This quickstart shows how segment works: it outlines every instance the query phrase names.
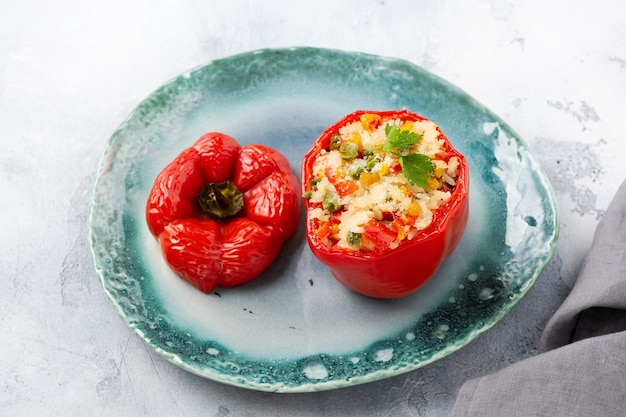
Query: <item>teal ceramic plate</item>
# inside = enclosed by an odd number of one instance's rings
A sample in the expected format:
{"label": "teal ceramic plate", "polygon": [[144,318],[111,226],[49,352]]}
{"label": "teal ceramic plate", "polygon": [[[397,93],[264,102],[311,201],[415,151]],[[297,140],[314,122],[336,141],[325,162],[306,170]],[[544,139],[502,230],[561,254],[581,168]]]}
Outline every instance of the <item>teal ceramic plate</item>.
{"label": "teal ceramic plate", "polygon": [[[363,54],[312,48],[294,48],[251,52],[222,59],[190,71],[168,82],[139,104],[111,138],[103,155],[92,204],[90,227],[93,256],[104,289],[124,320],[148,346],[179,367],[209,379],[254,390],[281,392],[302,392],[333,389],[382,379],[420,368],[463,347],[502,318],[528,291],[555,249],[558,227],[556,204],[548,181],[523,141],[501,120],[458,88],[406,61]],[[173,158],[206,131],[220,131],[234,136],[240,143],[263,143],[276,148],[287,156],[299,176],[301,159],[319,133],[344,115],[358,109],[382,110],[406,108],[434,120],[470,162],[470,223],[455,253],[446,261],[435,277],[414,295],[398,300],[378,300],[362,297],[342,287],[312,255],[305,241],[303,218],[298,234],[287,242],[275,263],[259,278],[241,287],[202,294],[171,272],[162,261],[157,243],[150,235],[144,221],[144,204],[155,176]]]}

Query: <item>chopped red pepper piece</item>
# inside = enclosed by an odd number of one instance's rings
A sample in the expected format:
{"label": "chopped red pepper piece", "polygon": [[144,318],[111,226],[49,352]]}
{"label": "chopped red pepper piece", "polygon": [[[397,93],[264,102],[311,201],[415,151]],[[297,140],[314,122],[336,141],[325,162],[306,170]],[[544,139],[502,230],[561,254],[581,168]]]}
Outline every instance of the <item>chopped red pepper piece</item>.
{"label": "chopped red pepper piece", "polygon": [[342,180],[338,179],[335,172],[330,166],[325,169],[325,174],[331,184],[333,184],[336,190],[339,197],[344,197],[358,190],[358,186],[355,181],[349,180]]}
{"label": "chopped red pepper piece", "polygon": [[375,220],[370,220],[364,227],[363,240],[370,243],[374,246],[375,250],[384,250],[389,248],[391,243],[396,239],[397,235],[398,234],[383,224]]}
{"label": "chopped red pepper piece", "polygon": [[402,166],[398,163],[394,163],[389,166],[389,172],[390,174],[394,174],[399,172],[402,171]]}

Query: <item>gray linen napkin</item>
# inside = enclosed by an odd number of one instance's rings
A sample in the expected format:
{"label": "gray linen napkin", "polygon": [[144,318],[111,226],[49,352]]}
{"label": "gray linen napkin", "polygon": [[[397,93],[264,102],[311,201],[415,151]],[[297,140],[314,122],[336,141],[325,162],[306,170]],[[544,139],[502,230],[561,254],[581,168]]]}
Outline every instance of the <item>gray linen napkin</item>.
{"label": "gray linen napkin", "polygon": [[542,334],[538,355],[516,363],[496,373],[466,382],[461,389],[452,412],[452,417],[601,417],[626,416],[626,180],[619,189],[597,228],[591,250],[586,259],[572,291],[548,323]]}

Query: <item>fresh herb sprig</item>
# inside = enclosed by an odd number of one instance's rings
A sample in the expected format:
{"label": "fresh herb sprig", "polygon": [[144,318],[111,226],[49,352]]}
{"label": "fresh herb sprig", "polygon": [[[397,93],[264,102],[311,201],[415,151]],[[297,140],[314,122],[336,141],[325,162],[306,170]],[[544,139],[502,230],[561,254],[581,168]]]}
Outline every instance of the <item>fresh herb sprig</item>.
{"label": "fresh herb sprig", "polygon": [[429,157],[426,155],[418,153],[410,153],[411,148],[418,143],[420,139],[420,135],[406,130],[402,130],[398,127],[394,125],[389,124],[385,126],[386,140],[382,147],[385,152],[393,154],[398,160],[403,170],[403,174],[411,184],[426,189],[428,185],[427,183],[430,173],[434,172],[434,167]]}

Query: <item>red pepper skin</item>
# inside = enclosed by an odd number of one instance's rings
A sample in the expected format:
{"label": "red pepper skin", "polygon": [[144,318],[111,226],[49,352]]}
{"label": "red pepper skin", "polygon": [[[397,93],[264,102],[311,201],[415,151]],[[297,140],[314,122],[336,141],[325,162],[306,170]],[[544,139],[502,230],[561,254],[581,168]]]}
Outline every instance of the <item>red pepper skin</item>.
{"label": "red pepper skin", "polygon": [[[411,240],[403,240],[397,248],[371,251],[356,251],[340,248],[327,248],[316,235],[316,221],[308,217],[309,201],[304,199],[305,209],[307,213],[306,228],[307,241],[314,255],[329,268],[333,276],[345,286],[358,293],[375,298],[398,298],[406,296],[414,292],[434,275],[445,258],[454,251],[466,227],[469,214],[468,194],[469,190],[469,170],[465,157],[453,148],[447,137],[439,130],[448,157],[457,156],[459,160],[458,178],[449,201],[435,211],[432,223]],[[313,177],[313,166],[316,158],[321,151],[329,148],[330,138],[338,133],[340,127],[359,120],[362,114],[371,113],[380,115],[383,119],[398,118],[402,120],[420,121],[426,118],[406,110],[377,112],[360,110],[350,114],[325,130],[314,143],[303,159],[301,187],[304,193]]]}
{"label": "red pepper skin", "polygon": [[[218,287],[234,287],[250,281],[268,268],[278,254],[284,241],[294,235],[297,229],[300,209],[300,196],[298,182],[286,158],[275,150],[263,145],[246,145],[242,147],[230,136],[215,132],[204,134],[193,146],[185,150],[161,171],[155,180],[146,205],[146,219],[150,232],[158,239],[164,258],[173,271],[203,292],[209,292]],[[243,195],[244,207],[237,215],[223,220],[216,220],[203,215],[196,197],[205,183],[221,183],[230,179]]]}

